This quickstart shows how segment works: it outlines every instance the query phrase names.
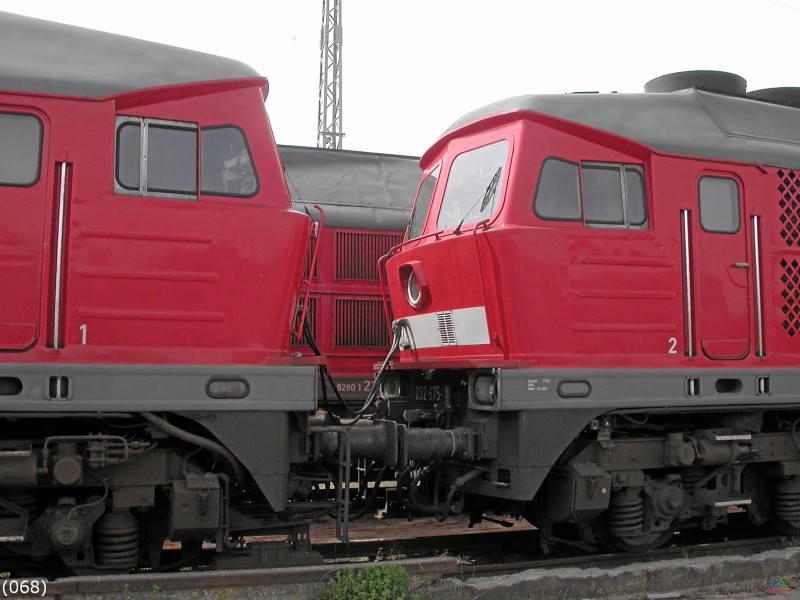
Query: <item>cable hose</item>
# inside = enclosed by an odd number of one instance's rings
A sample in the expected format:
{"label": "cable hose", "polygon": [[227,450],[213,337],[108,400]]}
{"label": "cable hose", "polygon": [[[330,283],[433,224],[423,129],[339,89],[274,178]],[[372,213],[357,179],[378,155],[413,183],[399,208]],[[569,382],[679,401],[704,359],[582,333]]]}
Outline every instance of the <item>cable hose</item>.
{"label": "cable hose", "polygon": [[406,322],[403,318],[393,323],[393,342],[384,360],[375,377],[373,385],[368,396],[363,406],[359,410],[355,412],[355,418],[348,423],[341,422],[341,424],[348,427],[353,425],[360,420],[376,401],[379,393],[381,379],[389,363],[392,356],[399,347],[401,334],[400,333]]}
{"label": "cable hose", "polygon": [[164,419],[148,412],[142,412],[142,416],[162,431],[173,437],[189,443],[194,444],[221,456],[229,463],[233,470],[237,483],[244,488],[246,481],[246,474],[244,468],[232,452],[219,443],[176,427]]}

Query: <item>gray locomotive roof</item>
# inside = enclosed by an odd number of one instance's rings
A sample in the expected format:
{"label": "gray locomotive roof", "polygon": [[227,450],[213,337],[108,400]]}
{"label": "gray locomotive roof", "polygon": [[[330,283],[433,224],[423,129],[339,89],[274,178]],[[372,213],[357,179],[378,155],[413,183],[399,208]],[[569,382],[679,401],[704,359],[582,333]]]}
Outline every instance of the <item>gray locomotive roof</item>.
{"label": "gray locomotive roof", "polygon": [[510,98],[484,107],[466,115],[454,123],[445,134],[483,118],[516,111],[532,111],[576,122],[625,137],[660,151],[684,155],[736,161],[796,169],[800,168],[800,109],[739,96],[734,96],[693,89],[687,89],[670,93],[533,95]]}
{"label": "gray locomotive roof", "polygon": [[312,208],[314,204],[320,204],[325,212],[325,224],[335,227],[344,227],[387,230],[403,230],[406,226],[421,177],[418,159],[412,157],[340,150],[332,150],[280,145],[278,149],[284,166],[287,182],[295,209],[304,211],[306,207],[316,220],[317,212]]}
{"label": "gray locomotive roof", "polygon": [[259,77],[258,73],[248,66],[235,60],[113,34],[0,12],[0,89],[6,90],[90,97],[104,97],[131,90],[175,84],[230,79]]}

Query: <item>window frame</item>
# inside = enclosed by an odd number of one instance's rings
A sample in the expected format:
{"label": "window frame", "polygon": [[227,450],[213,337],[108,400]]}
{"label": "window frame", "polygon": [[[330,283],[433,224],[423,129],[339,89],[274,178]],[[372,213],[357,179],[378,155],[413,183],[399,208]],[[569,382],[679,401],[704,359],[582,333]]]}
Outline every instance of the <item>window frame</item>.
{"label": "window frame", "polygon": [[[201,185],[200,160],[201,141],[200,136],[200,129],[197,123],[119,115],[116,117],[115,136],[114,179],[114,192],[121,195],[153,197],[183,200],[197,200],[199,196],[199,189]],[[151,125],[167,129],[190,131],[195,132],[195,192],[187,192],[165,191],[149,188],[147,179],[149,146],[149,129]],[[139,151],[139,185],[137,189],[123,185],[120,180],[120,131],[126,124],[138,124],[140,128]]]}
{"label": "window frame", "polygon": [[[602,229],[621,229],[644,230],[649,229],[649,213],[647,203],[647,195],[645,175],[643,166],[633,163],[600,162],[594,161],[580,162],[580,186],[581,194],[582,218],[586,227]],[[619,175],[622,205],[623,223],[610,223],[590,222],[586,220],[586,205],[583,178],[584,167],[590,169],[594,168],[599,169],[616,170]],[[628,193],[628,184],[626,176],[627,171],[636,173],[640,176],[643,196],[643,213],[644,217],[641,223],[630,223],[630,197]]]}
{"label": "window frame", "polygon": [[44,143],[44,122],[40,117],[32,113],[7,110],[0,110],[0,117],[5,116],[10,116],[30,118],[34,120],[38,125],[37,150],[37,162],[35,172],[33,177],[30,181],[18,182],[7,182],[0,180],[0,187],[21,188],[27,188],[35,186],[41,180]]}
{"label": "window frame", "polygon": [[[540,219],[544,221],[570,223],[582,223],[585,228],[602,229],[650,230],[650,213],[648,203],[648,197],[645,165],[638,163],[634,163],[599,161],[574,161],[555,155],[544,158],[541,163],[534,193],[532,205],[532,212]],[[562,218],[544,215],[540,211],[538,205],[539,195],[542,188],[543,175],[547,164],[552,161],[557,161],[577,168],[577,188],[579,204],[579,213],[576,217]],[[614,170],[618,175],[622,205],[622,222],[605,223],[588,221],[586,213],[586,187],[584,181],[584,169],[594,169]],[[641,181],[643,220],[639,223],[630,223],[630,197],[627,178],[627,173],[636,173]]]}
{"label": "window frame", "polygon": [[[404,241],[410,241],[422,237],[436,190],[441,178],[442,170],[442,166],[440,162],[424,176],[419,185],[413,207],[406,230],[404,237]],[[430,194],[427,198],[424,213],[420,215],[419,208],[420,195],[426,182],[428,182],[432,177],[434,181]],[[416,223],[418,226],[418,233],[412,237],[412,230],[415,224],[415,217],[421,216],[421,220]]]}
{"label": "window frame", "polygon": [[[704,174],[699,177],[697,185],[698,219],[700,226],[704,232],[713,234],[734,235],[740,232],[742,227],[742,187],[738,179],[730,175],[714,174]],[[736,230],[729,230],[711,229],[707,228],[703,218],[704,213],[703,206],[703,196],[701,192],[701,188],[703,180],[720,180],[730,182],[735,186],[736,192]]]}
{"label": "window frame", "polygon": [[[510,158],[513,151],[513,145],[510,139],[503,137],[499,139],[492,139],[479,145],[469,145],[459,152],[450,160],[446,170],[441,173],[436,185],[440,185],[442,175],[446,175],[444,182],[444,188],[441,194],[436,219],[436,227],[441,231],[463,227],[469,225],[474,225],[486,219],[491,219],[497,215],[502,206]],[[440,222],[445,205],[454,168],[462,157],[475,152],[482,151],[492,146],[502,144],[506,147],[502,163],[495,171],[500,170],[499,177],[495,186],[492,211],[485,219],[466,220],[478,203],[481,197],[476,197],[474,203],[459,222],[442,226]],[[491,183],[491,178],[482,192],[485,192]]]}
{"label": "window frame", "polygon": [[[539,218],[546,221],[565,222],[574,223],[579,222],[583,223],[583,206],[581,184],[580,162],[571,161],[557,156],[548,156],[542,162],[540,167],[535,191],[532,206],[534,214]],[[552,161],[564,163],[577,168],[577,177],[576,181],[577,185],[579,215],[574,218],[562,218],[549,216],[545,216],[538,211],[537,202],[541,190],[542,176],[547,163]]]}
{"label": "window frame", "polygon": [[[200,128],[199,137],[199,186],[200,194],[204,196],[208,196],[228,198],[241,198],[245,199],[255,197],[260,192],[260,181],[258,172],[254,160],[248,137],[243,129],[237,125],[231,124],[222,124],[218,125],[206,126]],[[204,170],[202,166],[203,160],[203,149],[204,139],[203,132],[211,130],[218,130],[221,129],[232,129],[238,131],[241,135],[245,149],[248,155],[255,182],[254,192],[247,194],[237,194],[206,191],[203,187],[203,178]]]}

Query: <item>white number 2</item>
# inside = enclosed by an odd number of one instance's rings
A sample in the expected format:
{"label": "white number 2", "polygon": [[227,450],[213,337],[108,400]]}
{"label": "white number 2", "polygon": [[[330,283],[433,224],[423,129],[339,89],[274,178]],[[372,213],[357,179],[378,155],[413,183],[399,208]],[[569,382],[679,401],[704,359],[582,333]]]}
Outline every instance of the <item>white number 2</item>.
{"label": "white number 2", "polygon": [[677,343],[678,343],[677,339],[673,337],[674,338],[669,338],[668,342],[670,345],[668,352],[668,354],[677,354]]}

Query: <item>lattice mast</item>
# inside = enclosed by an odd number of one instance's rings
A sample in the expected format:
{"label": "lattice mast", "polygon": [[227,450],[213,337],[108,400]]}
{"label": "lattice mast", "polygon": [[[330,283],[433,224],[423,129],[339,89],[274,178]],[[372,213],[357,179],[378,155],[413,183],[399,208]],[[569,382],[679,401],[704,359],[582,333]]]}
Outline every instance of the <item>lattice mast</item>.
{"label": "lattice mast", "polygon": [[341,51],[342,43],[342,0],[323,0],[323,7],[320,50],[321,54],[320,67],[318,113],[318,134],[317,147],[322,148],[341,149],[343,133],[342,128],[342,55]]}

